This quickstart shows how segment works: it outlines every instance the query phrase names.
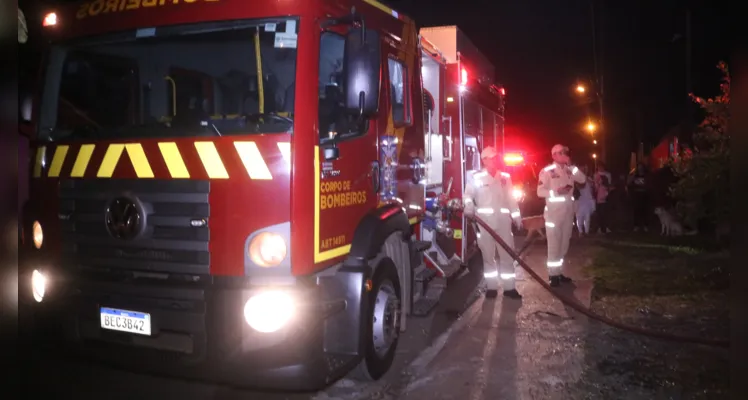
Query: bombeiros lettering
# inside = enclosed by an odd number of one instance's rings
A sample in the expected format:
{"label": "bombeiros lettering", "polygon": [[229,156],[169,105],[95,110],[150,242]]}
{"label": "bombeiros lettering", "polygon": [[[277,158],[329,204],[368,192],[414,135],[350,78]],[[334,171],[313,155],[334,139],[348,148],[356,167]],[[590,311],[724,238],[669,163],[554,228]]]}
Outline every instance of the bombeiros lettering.
{"label": "bombeiros lettering", "polygon": [[320,209],[323,210],[327,209],[352,206],[365,204],[367,201],[367,196],[366,191],[351,191],[351,181],[327,181],[320,184]]}
{"label": "bombeiros lettering", "polygon": [[76,14],[76,19],[81,19],[105,14],[116,13],[140,9],[146,9],[154,7],[185,4],[191,4],[203,2],[217,2],[221,0],[96,0],[81,4]]}

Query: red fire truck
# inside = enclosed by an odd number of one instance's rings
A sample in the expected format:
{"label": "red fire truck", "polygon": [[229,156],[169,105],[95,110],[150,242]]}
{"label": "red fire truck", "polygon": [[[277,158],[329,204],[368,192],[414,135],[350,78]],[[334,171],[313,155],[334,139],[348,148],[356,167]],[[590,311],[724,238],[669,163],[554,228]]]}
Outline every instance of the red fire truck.
{"label": "red fire truck", "polygon": [[500,142],[503,123],[503,89],[491,83],[493,68],[454,26],[417,31],[413,20],[373,0],[300,0],[253,2],[242,0],[96,0],[48,13],[43,21],[51,42],[34,117],[36,136],[25,227],[30,254],[23,262],[29,284],[22,294],[44,340],[76,354],[137,369],[246,385],[287,389],[318,389],[354,370],[358,376],[376,380],[389,369],[408,318],[429,313],[448,279],[475,253],[474,233],[464,220],[452,218],[449,199],[459,199],[470,171],[480,168],[480,149]]}

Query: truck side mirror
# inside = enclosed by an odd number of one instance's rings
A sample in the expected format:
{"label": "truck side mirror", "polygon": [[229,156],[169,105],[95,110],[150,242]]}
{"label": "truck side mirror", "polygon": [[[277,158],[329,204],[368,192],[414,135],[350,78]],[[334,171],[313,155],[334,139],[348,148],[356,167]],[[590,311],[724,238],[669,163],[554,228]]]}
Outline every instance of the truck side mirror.
{"label": "truck side mirror", "polygon": [[345,37],[344,58],[343,57],[344,103],[346,112],[363,119],[375,117],[378,111],[381,73],[380,38],[378,31],[361,28],[352,28]]}

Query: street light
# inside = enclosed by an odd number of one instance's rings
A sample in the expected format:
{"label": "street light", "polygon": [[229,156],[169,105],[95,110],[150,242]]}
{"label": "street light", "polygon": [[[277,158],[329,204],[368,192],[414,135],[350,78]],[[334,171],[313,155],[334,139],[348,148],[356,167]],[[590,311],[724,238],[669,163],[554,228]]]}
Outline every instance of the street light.
{"label": "street light", "polygon": [[596,145],[597,145],[597,140],[593,140],[593,144]]}
{"label": "street light", "polygon": [[584,94],[586,92],[586,88],[583,85],[579,84],[576,87],[576,92],[580,94]]}
{"label": "street light", "polygon": [[594,159],[598,158],[597,157],[597,156],[594,152],[592,155],[593,160]]}
{"label": "street light", "polygon": [[596,125],[591,121],[587,123],[586,128],[590,133],[594,133],[596,129]]}

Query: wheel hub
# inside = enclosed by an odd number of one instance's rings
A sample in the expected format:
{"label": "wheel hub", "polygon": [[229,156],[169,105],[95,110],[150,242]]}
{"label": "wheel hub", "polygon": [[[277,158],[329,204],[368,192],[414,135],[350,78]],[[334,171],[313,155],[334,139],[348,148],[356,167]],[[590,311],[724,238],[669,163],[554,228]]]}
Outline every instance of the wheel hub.
{"label": "wheel hub", "polygon": [[393,343],[399,334],[400,314],[400,306],[396,291],[391,282],[385,281],[380,285],[374,301],[372,324],[373,342],[375,351],[379,357],[384,357],[390,349]]}

